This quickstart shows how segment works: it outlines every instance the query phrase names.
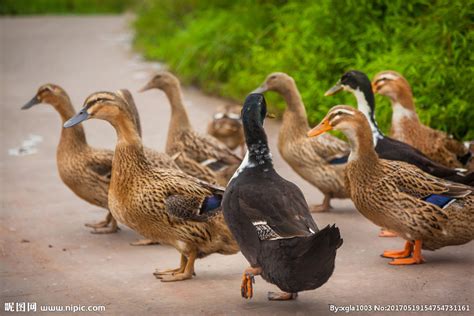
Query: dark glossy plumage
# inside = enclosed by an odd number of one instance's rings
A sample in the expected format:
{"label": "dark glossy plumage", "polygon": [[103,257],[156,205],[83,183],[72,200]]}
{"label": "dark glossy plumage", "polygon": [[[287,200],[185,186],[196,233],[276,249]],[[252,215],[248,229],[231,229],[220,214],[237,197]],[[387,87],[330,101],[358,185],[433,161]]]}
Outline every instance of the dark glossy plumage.
{"label": "dark glossy plumage", "polygon": [[263,278],[286,292],[293,293],[317,288],[326,282],[333,272],[336,250],[342,243],[338,228],[332,226],[319,230],[311,215],[303,194],[297,186],[278,175],[273,166],[266,136],[262,126],[266,111],[265,101],[262,94],[252,94],[246,98],[242,114],[248,152],[241,166],[228,185],[223,200],[224,216],[229,227],[241,248],[242,252],[252,267],[261,267]]}

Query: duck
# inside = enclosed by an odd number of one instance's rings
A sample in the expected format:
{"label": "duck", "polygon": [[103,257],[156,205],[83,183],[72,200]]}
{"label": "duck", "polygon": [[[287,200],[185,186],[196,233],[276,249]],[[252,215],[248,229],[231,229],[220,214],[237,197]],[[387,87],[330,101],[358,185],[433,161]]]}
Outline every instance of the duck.
{"label": "duck", "polygon": [[[180,82],[177,77],[167,71],[161,71],[154,75],[150,81],[139,91],[142,92],[152,89],[160,89],[165,93],[169,101],[171,108],[171,118],[167,136],[166,153],[170,155],[181,153],[176,163],[185,171],[201,179],[209,182],[208,179],[213,176],[220,185],[226,185],[232,175],[242,160],[225,145],[215,138],[209,135],[197,133],[192,126],[183,101]],[[199,170],[195,174],[192,173],[191,167]],[[192,164],[192,161],[196,162],[197,166]],[[205,170],[205,177],[201,175]]]}
{"label": "duck", "polygon": [[[108,210],[108,194],[111,174],[113,150],[95,148],[88,145],[83,125],[79,124],[69,129],[62,128],[56,155],[56,159],[59,176],[63,182],[75,195],[91,204]],[[23,111],[43,103],[51,105],[59,114],[63,124],[76,114],[70,98],[63,88],[56,84],[48,83],[40,86],[32,99],[22,107]],[[119,229],[117,223],[109,210],[106,219],[97,223],[85,223],[86,227],[93,228],[92,233],[98,234],[115,233]],[[147,154],[156,166],[167,166],[171,168],[179,168],[172,159],[165,154],[159,153],[147,148]],[[133,117],[133,121],[141,136],[141,126],[137,110],[128,90],[123,89],[117,91],[117,95],[125,100],[129,100],[130,104],[127,108]],[[148,244],[144,239],[132,244]]]}
{"label": "duck", "polygon": [[248,299],[253,298],[255,276],[259,275],[268,282],[277,286],[282,292],[268,292],[268,300],[291,300],[296,298],[299,292],[318,288],[327,282],[335,268],[336,251],[343,244],[338,227],[334,225],[319,229],[311,215],[308,205],[301,190],[294,184],[281,177],[274,168],[266,134],[263,125],[267,113],[265,98],[261,93],[251,93],[245,100],[242,111],[242,118],[246,142],[248,150],[243,161],[227,186],[223,199],[224,217],[244,256],[251,266],[243,272],[241,290],[242,297]]}
{"label": "duck", "polygon": [[331,130],[338,130],[345,134],[351,146],[351,152],[346,169],[346,183],[352,199],[359,212],[376,225],[388,228],[406,241],[404,249],[399,251],[383,251],[383,257],[392,258],[391,265],[407,265],[423,263],[422,249],[434,251],[443,247],[466,244],[474,238],[474,187],[435,177],[408,163],[401,161],[383,159],[374,149],[372,132],[365,113],[346,105],[339,105],[332,108],[321,122],[308,133],[308,137],[315,137]]}
{"label": "duck", "polygon": [[344,90],[353,94],[357,100],[357,107],[367,118],[372,135],[374,148],[380,158],[390,160],[403,161],[416,166],[422,170],[436,177],[468,185],[474,185],[474,172],[466,173],[463,171],[446,167],[430,159],[417,149],[405,143],[386,136],[383,133],[379,128],[375,118],[375,99],[372,89],[371,82],[365,73],[355,70],[351,70],[342,75],[339,81],[333,87],[326,91],[325,96],[330,96]]}
{"label": "duck", "polygon": [[226,145],[230,150],[236,150],[239,146],[242,157],[245,152],[245,141],[242,124],[240,119],[241,105],[235,104],[226,104],[226,105],[218,107],[213,115],[212,120],[208,123],[207,134],[211,135]]}
{"label": "duck", "polygon": [[330,203],[332,198],[349,198],[344,186],[344,167],[351,148],[347,143],[329,134],[317,139],[310,139],[306,135],[310,129],[304,104],[294,79],[286,73],[278,72],[269,74],[262,85],[253,92],[260,93],[271,91],[279,93],[286,100],[286,108],[284,112],[278,138],[278,148],[282,157],[298,175],[321,191],[324,195],[323,204],[311,206],[312,212],[322,212],[329,211],[332,207]]}
{"label": "duck", "polygon": [[71,128],[84,121],[91,119],[105,120],[113,126],[117,135],[117,141],[114,153],[109,191],[109,208],[113,216],[120,222],[149,239],[173,246],[181,255],[180,265],[177,269],[158,270],[153,274],[163,282],[170,282],[191,279],[194,273],[194,264],[196,259],[205,257],[213,253],[234,254],[240,250],[226,224],[222,213],[221,202],[224,191],[222,187],[210,184],[189,175],[179,170],[153,166],[147,158],[136,126],[124,100],[112,92],[97,92],[87,97],[80,112],[64,123],[64,128]]}
{"label": "duck", "polygon": [[463,168],[470,158],[469,150],[465,147],[463,143],[454,139],[446,133],[422,124],[416,112],[412,91],[409,83],[401,74],[391,71],[383,71],[376,74],[372,81],[373,92],[389,98],[390,99],[393,112],[392,117],[390,135],[393,138],[408,144],[419,150],[428,157],[434,161],[450,168]]}

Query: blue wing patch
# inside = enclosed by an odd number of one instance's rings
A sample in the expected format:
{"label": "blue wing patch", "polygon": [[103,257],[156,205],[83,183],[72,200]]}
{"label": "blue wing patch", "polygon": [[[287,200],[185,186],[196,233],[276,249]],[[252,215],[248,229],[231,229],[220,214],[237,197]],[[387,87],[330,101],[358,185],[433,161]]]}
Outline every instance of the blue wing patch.
{"label": "blue wing patch", "polygon": [[347,156],[340,157],[333,159],[329,162],[329,164],[334,165],[340,164],[344,164],[348,162],[348,156],[349,158],[348,154]]}
{"label": "blue wing patch", "polygon": [[205,212],[213,210],[219,207],[220,207],[222,200],[222,196],[218,195],[214,195],[212,196],[206,197],[203,202],[201,209],[202,212]]}
{"label": "blue wing patch", "polygon": [[435,205],[441,208],[445,207],[447,204],[456,199],[448,196],[433,194],[430,195],[422,199],[423,200],[427,202]]}

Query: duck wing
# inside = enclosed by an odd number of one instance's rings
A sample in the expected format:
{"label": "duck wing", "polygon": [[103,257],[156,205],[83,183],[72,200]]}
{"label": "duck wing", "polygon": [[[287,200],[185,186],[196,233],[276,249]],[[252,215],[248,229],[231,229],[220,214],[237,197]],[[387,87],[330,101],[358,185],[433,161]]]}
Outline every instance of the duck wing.
{"label": "duck wing", "polygon": [[214,170],[212,166],[215,164],[216,168],[220,168],[224,165],[231,165],[240,164],[241,160],[242,159],[235,154],[225,145],[215,138],[209,135],[201,135],[193,131],[189,131],[184,134],[182,138],[185,152],[193,159],[200,162],[206,162],[206,166]]}
{"label": "duck wing", "polygon": [[108,186],[110,182],[111,176],[112,167],[113,151],[107,150],[94,150],[89,161],[87,162],[85,171],[93,178],[99,180],[103,184]]}
{"label": "duck wing", "polygon": [[188,175],[179,173],[172,176],[173,177],[172,181],[178,184],[172,188],[179,188],[178,191],[174,190],[169,192],[165,199],[165,203],[166,211],[172,216],[186,220],[201,221],[199,222],[207,221],[214,216],[222,211],[221,205],[224,192],[224,188],[206,182],[189,176]]}
{"label": "duck wing", "polygon": [[[393,161],[381,160],[384,166],[385,172],[384,178],[389,179],[395,180],[395,184],[399,190],[413,197],[420,199],[431,199],[427,202],[434,202],[437,196],[443,196],[447,198],[461,198],[473,193],[474,188],[469,186],[448,181],[431,175],[422,171],[414,166],[404,162],[398,161]],[[438,203],[431,203],[437,205],[443,207]]]}
{"label": "duck wing", "polygon": [[[270,240],[309,236],[319,231],[309,211],[308,206],[301,190],[295,184],[280,178],[271,185],[265,185],[265,191],[262,195],[262,189],[257,189],[251,184],[238,186],[238,200],[239,210],[245,214],[252,223],[257,232],[260,240]],[[261,186],[257,182],[255,185]]]}

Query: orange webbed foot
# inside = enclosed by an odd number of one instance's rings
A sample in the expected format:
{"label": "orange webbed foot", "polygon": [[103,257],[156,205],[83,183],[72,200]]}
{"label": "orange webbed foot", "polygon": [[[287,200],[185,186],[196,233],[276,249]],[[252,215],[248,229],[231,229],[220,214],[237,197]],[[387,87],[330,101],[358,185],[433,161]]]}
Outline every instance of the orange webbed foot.
{"label": "orange webbed foot", "polygon": [[408,257],[410,258],[399,258],[392,260],[394,261],[389,262],[390,265],[406,265],[419,264],[424,263],[424,259],[422,258]]}
{"label": "orange webbed foot", "polygon": [[241,294],[243,298],[249,299],[253,297],[253,283],[255,283],[255,279],[253,274],[246,272],[244,272],[242,278],[241,290]]}
{"label": "orange webbed foot", "polygon": [[395,259],[400,258],[405,258],[411,255],[413,250],[413,244],[409,242],[407,242],[406,241],[404,250],[399,251],[395,250],[388,250],[383,252],[382,257],[383,257]]}
{"label": "orange webbed foot", "polygon": [[243,298],[249,299],[253,297],[253,285],[255,282],[255,276],[260,274],[263,270],[259,267],[248,267],[244,272],[242,276],[241,290],[241,294]]}
{"label": "orange webbed foot", "polygon": [[268,297],[267,295],[268,300],[275,301],[279,301],[290,300],[297,299],[298,293],[277,292],[268,292]]}
{"label": "orange webbed foot", "polygon": [[412,254],[412,256],[408,258],[394,258],[394,260],[388,263],[391,265],[405,265],[420,264],[424,262],[424,260],[421,254],[422,245],[422,241],[420,240],[415,240],[414,244],[407,242],[405,246],[405,250],[404,251],[410,250]]}

